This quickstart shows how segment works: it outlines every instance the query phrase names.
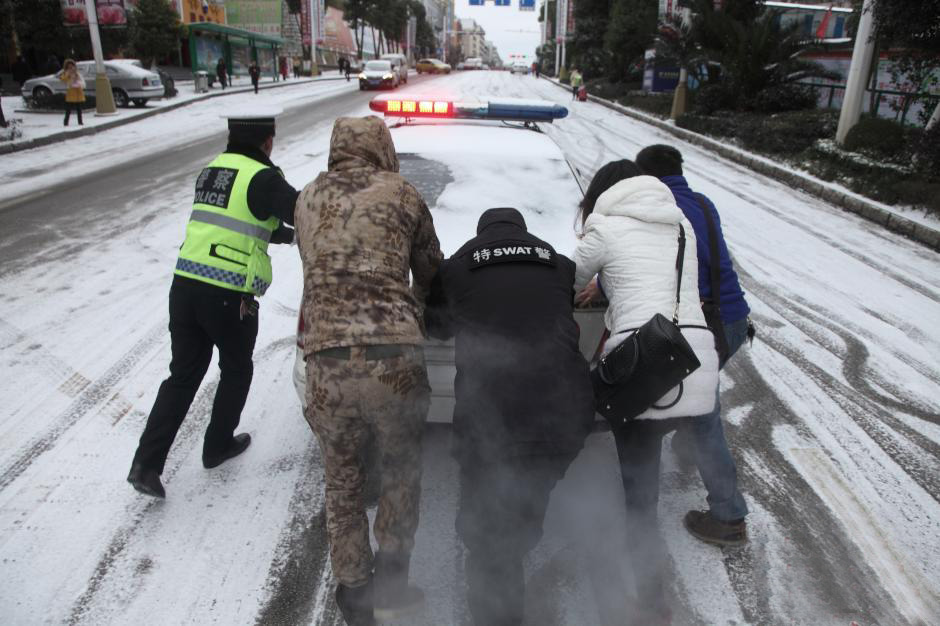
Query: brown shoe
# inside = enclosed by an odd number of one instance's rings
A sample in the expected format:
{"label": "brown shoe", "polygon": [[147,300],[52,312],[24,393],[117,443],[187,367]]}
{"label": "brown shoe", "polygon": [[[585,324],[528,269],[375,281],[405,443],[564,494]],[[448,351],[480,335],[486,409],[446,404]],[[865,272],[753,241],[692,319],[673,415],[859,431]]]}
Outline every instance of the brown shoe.
{"label": "brown shoe", "polygon": [[742,545],[747,542],[747,528],[745,519],[729,522],[721,521],[712,516],[711,511],[689,511],[684,518],[684,525],[691,534],[702,541],[722,546],[735,546]]}

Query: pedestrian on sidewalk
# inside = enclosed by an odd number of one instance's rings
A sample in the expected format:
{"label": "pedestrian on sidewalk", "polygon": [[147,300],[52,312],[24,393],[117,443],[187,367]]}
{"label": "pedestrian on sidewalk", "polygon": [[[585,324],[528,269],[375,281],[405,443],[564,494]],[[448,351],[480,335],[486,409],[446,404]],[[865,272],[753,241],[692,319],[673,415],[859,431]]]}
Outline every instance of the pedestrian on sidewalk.
{"label": "pedestrian on sidewalk", "polygon": [[260,68],[257,63],[254,59],[249,66],[249,74],[251,81],[254,88],[254,93],[257,94],[259,90]]}
{"label": "pedestrian on sidewalk", "polygon": [[82,105],[85,101],[85,95],[84,91],[86,84],[84,79],[81,74],[77,69],[75,62],[71,59],[66,59],[63,65],[62,71],[58,74],[58,78],[66,84],[67,89],[65,97],[65,109],[64,126],[68,126],[71,112],[74,109],[77,115],[77,120],[79,125],[83,125],[82,112]]}
{"label": "pedestrian on sidewalk", "polygon": [[[719,367],[723,367],[754,332],[748,317],[750,310],[739,282],[721,227],[720,217],[713,203],[704,194],[693,192],[684,176],[680,151],[669,145],[651,145],[637,153],[636,163],[644,173],[656,177],[670,189],[677,204],[694,229],[697,247],[699,297],[707,323],[713,334],[719,357]],[[682,466],[697,465],[703,477],[713,476],[715,483],[705,483],[710,503],[717,503],[737,492],[736,466],[733,457],[724,453],[717,455],[708,452],[727,449],[720,413],[720,399],[712,412],[700,420],[689,422],[680,427],[673,436],[671,445]],[[685,525],[692,534],[703,541],[725,544],[724,538],[736,535],[737,524],[734,519],[743,518],[747,508],[742,506],[724,510],[690,511],[685,518]]]}
{"label": "pedestrian on sidewalk", "polygon": [[217,63],[216,68],[216,74],[219,81],[223,90],[227,87],[228,76],[227,71],[227,66],[224,58],[220,58]]}
{"label": "pedestrian on sidewalk", "polygon": [[[407,584],[421,495],[421,439],[431,398],[422,344],[423,304],[442,257],[430,212],[417,189],[400,176],[398,159],[389,129],[381,118],[368,116],[361,118],[341,117],[336,120],[331,138],[328,169],[304,188],[296,206],[296,225],[304,279],[302,311],[306,322],[303,343],[306,360],[306,418],[319,441],[324,467],[327,529],[333,575],[337,579],[336,602],[347,624],[369,626],[377,619],[393,619],[418,611],[425,602],[422,591]],[[373,530],[379,551],[373,554],[364,494],[366,473],[362,451],[371,434],[377,444],[381,485]]]}
{"label": "pedestrian on sidewalk", "polygon": [[570,82],[572,89],[572,100],[577,99],[578,95],[578,91],[582,84],[583,80],[581,73],[576,68],[572,70],[570,76]]}
{"label": "pedestrian on sidewalk", "polygon": [[279,57],[279,69],[282,80],[286,81],[288,74],[288,59],[284,56]]}
{"label": "pedestrian on sidewalk", "polygon": [[297,194],[271,160],[278,109],[262,109],[228,116],[229,141],[225,151],[206,166],[196,179],[194,200],[183,244],[180,248],[169,293],[169,324],[171,351],[170,376],[161,384],[138,445],[127,480],[138,492],[164,499],[166,491],[160,479],[171,447],[210,364],[214,347],[218,348],[220,377],[202,447],[202,465],[209,470],[244,452],[252,440],[248,433],[235,434],[253,377],[252,357],[259,325],[257,298],[263,295],[273,280],[271,261],[267,251],[270,243],[292,243],[294,231],[283,224],[292,224]]}
{"label": "pedestrian on sidewalk", "polygon": [[352,68],[351,60],[348,58],[344,57],[345,63],[345,77],[348,83],[350,80],[350,76]]}

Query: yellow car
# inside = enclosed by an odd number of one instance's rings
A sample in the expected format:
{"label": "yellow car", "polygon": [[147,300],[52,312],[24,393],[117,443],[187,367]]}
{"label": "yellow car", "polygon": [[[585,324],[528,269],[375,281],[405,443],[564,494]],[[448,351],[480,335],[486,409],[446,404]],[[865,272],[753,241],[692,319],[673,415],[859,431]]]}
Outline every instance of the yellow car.
{"label": "yellow car", "polygon": [[437,59],[430,58],[432,59],[420,59],[416,65],[416,69],[419,74],[426,72],[432,74],[438,73],[449,74],[451,71],[451,66]]}

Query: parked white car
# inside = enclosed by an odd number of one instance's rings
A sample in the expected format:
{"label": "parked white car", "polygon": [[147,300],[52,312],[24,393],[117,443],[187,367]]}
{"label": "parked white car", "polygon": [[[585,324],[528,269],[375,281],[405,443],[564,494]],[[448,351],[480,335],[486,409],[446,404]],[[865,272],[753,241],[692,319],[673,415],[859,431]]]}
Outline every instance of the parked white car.
{"label": "parked white car", "polygon": [[[104,62],[105,70],[110,82],[115,104],[119,107],[128,107],[132,101],[136,106],[144,106],[148,100],[162,98],[164,94],[164,87],[158,74],[145,69],[139,66],[139,61],[125,59]],[[39,101],[51,99],[56,94],[65,94],[66,86],[57,73],[27,80],[22,87],[22,97]],[[76,66],[86,82],[85,95],[90,98],[95,96],[95,80],[96,70],[94,61],[79,61]]]}

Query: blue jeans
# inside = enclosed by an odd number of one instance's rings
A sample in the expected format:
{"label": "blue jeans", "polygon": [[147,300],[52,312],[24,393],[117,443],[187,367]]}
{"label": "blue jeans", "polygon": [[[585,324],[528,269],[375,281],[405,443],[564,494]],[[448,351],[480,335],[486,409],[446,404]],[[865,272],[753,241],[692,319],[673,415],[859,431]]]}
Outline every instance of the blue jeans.
{"label": "blue jeans", "polygon": [[[691,453],[707,491],[707,500],[712,516],[725,522],[744,518],[748,511],[746,504],[737,486],[736,465],[728,447],[721,419],[720,397],[716,397],[716,404],[713,412],[692,418],[689,424],[681,429],[674,438],[673,447],[680,455],[684,446],[691,448]],[[743,344],[747,337],[748,323],[747,318],[725,325],[725,332],[729,348],[729,360]]]}

